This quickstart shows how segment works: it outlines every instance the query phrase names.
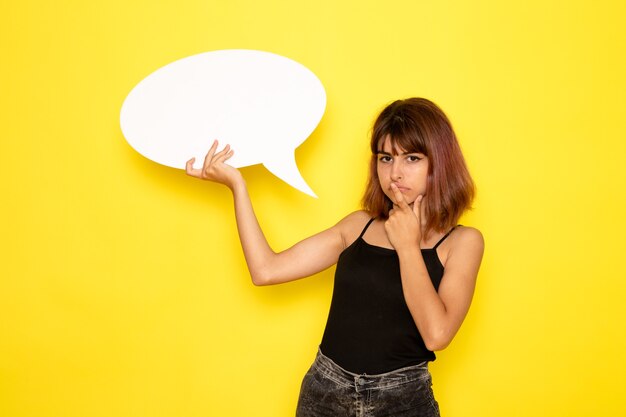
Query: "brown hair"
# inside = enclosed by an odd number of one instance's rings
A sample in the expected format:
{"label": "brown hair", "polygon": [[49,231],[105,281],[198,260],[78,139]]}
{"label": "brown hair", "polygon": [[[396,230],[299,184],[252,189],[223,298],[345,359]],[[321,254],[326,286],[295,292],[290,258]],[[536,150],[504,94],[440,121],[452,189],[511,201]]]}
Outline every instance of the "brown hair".
{"label": "brown hair", "polygon": [[426,222],[424,233],[425,238],[433,231],[444,232],[456,225],[459,218],[466,209],[470,208],[475,192],[475,187],[468,170],[455,134],[447,117],[437,105],[425,98],[411,98],[403,100],[397,100],[390,104],[380,113],[373,126],[370,145],[372,154],[367,185],[362,201],[362,206],[371,216],[386,219],[392,203],[381,188],[377,172],[377,155],[388,136],[392,147],[410,153],[416,152],[424,154],[429,160],[427,186],[424,199]]}

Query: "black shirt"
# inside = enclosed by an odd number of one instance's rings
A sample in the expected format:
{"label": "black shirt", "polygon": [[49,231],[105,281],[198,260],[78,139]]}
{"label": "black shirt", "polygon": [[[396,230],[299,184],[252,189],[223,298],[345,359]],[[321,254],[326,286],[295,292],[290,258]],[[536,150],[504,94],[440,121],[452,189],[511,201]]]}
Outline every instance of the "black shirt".
{"label": "black shirt", "polygon": [[[373,220],[371,219],[358,237],[339,257],[336,269],[333,295],[327,323],[320,347],[321,352],[343,368],[353,373],[374,375],[388,372],[427,361],[435,361],[435,354],[427,349],[407,306],[404,298],[400,273],[399,259],[395,250],[367,244],[362,237]],[[438,289],[444,270],[436,251],[440,243],[450,234],[451,230],[431,249],[422,249],[422,255],[434,288]]]}

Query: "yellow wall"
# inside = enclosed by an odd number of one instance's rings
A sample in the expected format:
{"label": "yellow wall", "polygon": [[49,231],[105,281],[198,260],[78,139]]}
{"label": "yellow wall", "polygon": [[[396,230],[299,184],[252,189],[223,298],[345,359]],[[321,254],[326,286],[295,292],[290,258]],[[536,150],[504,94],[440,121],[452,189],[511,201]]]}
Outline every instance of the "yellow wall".
{"label": "yellow wall", "polygon": [[0,272],[0,415],[9,417],[192,416],[292,416],[301,378],[312,361],[323,330],[332,289],[332,270],[298,282],[270,288],[252,287],[239,249],[228,191],[143,159],[126,144],[119,129],[119,108],[130,89],[152,71],[177,59],[200,52],[230,48],[262,49],[284,55],[307,65],[325,84],[328,108],[318,130],[295,152],[304,177],[320,198],[315,200],[287,186],[259,166],[243,169],[259,218],[275,250],[332,224],[357,207],[365,174],[368,129],[376,112],[391,99],[424,95],[441,105],[453,121],[479,190],[474,210],[461,222],[482,229],[486,239],[486,253],[472,310],[456,339],[432,366],[435,392],[446,417],[620,415],[625,407],[626,281],[624,258],[626,76],[626,7],[623,1],[345,1],[130,1],[4,1],[0,7],[2,259]]}

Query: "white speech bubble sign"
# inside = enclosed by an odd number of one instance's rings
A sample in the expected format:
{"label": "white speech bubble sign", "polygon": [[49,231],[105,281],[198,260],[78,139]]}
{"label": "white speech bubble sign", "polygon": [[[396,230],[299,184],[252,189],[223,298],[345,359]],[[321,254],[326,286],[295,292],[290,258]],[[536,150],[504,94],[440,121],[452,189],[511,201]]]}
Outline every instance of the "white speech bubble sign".
{"label": "white speech bubble sign", "polygon": [[238,168],[262,163],[268,170],[291,186],[311,196],[317,197],[301,176],[295,161],[294,151],[316,128],[325,111],[326,97],[324,87],[316,75],[304,66],[286,57],[263,51],[234,49],[207,52],[187,57],[171,63],[150,74],[132,89],[122,105],[120,117],[121,131],[131,147],[150,160],[171,167],[184,169],[186,161],[193,157],[200,163],[215,138],[222,144],[230,144],[236,153],[227,163]]}

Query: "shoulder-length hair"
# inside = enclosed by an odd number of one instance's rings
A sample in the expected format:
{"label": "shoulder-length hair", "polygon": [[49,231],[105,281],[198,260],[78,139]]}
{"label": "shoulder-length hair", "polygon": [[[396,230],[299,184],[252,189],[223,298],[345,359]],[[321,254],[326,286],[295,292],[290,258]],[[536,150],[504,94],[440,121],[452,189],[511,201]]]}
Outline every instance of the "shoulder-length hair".
{"label": "shoulder-length hair", "polygon": [[377,172],[377,154],[381,151],[385,140],[389,138],[391,147],[410,153],[423,153],[429,160],[427,179],[427,186],[423,201],[426,220],[424,234],[425,238],[433,231],[444,232],[456,225],[460,216],[470,207],[475,193],[475,187],[468,170],[455,134],[448,118],[436,104],[424,98],[410,98],[395,101],[387,106],[380,114],[373,125],[370,145],[372,153],[366,190],[362,199],[362,207],[373,217],[387,218],[392,203],[381,188]]}

